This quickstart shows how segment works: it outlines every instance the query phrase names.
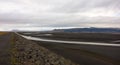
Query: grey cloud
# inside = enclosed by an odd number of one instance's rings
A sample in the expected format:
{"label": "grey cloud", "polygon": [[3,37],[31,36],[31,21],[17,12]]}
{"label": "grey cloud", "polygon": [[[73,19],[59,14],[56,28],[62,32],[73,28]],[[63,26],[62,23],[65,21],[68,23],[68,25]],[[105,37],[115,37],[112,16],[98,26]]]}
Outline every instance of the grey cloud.
{"label": "grey cloud", "polygon": [[75,12],[86,11],[87,9],[87,11],[92,9],[95,8],[106,8],[110,9],[111,8],[115,9],[119,9],[120,5],[120,3],[119,5],[120,0],[115,0],[117,1],[111,0],[70,0],[72,1],[64,5],[60,6],[62,7],[57,7],[56,5],[56,9],[52,10],[58,12],[63,12],[68,13]]}
{"label": "grey cloud", "polygon": [[[4,28],[4,24],[8,24],[12,25],[11,28],[18,27],[53,27],[82,27],[99,26],[104,27],[106,24],[109,27],[115,27],[115,24],[118,27],[120,27],[120,26],[117,25],[120,24],[120,3],[119,5],[120,0],[9,0],[1,0],[0,2],[3,2],[4,6],[0,5],[1,9],[0,7],[0,25],[3,25],[2,27]],[[8,6],[6,3],[9,2],[13,5],[10,5]],[[10,6],[13,6],[13,8],[8,8]],[[9,11],[6,11],[7,10]],[[20,24],[22,25],[19,25]]]}

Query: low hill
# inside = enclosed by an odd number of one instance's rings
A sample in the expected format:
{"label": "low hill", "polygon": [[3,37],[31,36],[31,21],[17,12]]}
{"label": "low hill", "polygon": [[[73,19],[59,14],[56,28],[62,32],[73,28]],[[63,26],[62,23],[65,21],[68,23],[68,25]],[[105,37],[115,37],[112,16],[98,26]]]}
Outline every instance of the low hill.
{"label": "low hill", "polygon": [[65,29],[58,29],[52,30],[55,32],[78,32],[91,33],[120,33],[120,29],[118,28],[96,28],[93,27],[89,28],[77,28]]}

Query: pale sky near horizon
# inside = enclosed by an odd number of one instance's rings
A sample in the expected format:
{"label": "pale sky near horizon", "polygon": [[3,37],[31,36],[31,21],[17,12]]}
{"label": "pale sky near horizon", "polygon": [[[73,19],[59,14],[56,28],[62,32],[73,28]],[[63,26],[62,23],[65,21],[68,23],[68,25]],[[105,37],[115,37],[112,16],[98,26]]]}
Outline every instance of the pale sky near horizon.
{"label": "pale sky near horizon", "polygon": [[120,0],[0,0],[0,31],[5,30],[11,30],[15,29],[22,30],[42,30],[45,28],[42,27],[46,27],[45,29],[54,28],[69,27],[107,27],[120,28]]}

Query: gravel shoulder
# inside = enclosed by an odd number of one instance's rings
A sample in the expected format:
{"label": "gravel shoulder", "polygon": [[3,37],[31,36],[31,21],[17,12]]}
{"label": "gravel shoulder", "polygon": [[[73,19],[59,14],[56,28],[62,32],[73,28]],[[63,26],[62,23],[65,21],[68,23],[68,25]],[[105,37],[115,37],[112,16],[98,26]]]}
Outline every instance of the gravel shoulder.
{"label": "gravel shoulder", "polygon": [[23,37],[13,34],[13,38],[12,41],[13,39],[12,47],[13,45],[12,50],[12,55],[11,53],[12,57],[12,65],[80,65],[78,64],[77,64],[68,59],[66,59],[63,57],[45,48],[33,42],[23,38]]}

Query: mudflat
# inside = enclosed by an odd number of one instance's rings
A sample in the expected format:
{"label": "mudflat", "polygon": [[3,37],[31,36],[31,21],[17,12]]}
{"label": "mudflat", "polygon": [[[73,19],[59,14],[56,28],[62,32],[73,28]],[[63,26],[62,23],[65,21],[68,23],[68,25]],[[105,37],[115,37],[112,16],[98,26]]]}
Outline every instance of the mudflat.
{"label": "mudflat", "polygon": [[104,46],[90,45],[86,45],[70,44],[62,44],[50,42],[34,41],[35,42],[39,44],[39,45],[49,49],[50,50],[58,54],[63,56],[64,57],[73,61],[74,62],[79,63],[77,64],[90,65],[120,65],[120,60],[119,56],[120,58],[120,54],[119,50],[120,52],[120,47],[108,46]]}
{"label": "mudflat", "polygon": [[22,32],[24,33],[19,33],[23,35],[35,37],[49,39],[60,40],[64,40],[68,41],[67,40],[75,41],[79,41],[83,42],[81,41],[86,42],[99,42],[110,43],[114,43],[119,44],[120,42],[120,34],[116,33],[118,34],[112,33],[73,33],[59,32],[31,32],[28,34],[25,33],[27,32]]}

